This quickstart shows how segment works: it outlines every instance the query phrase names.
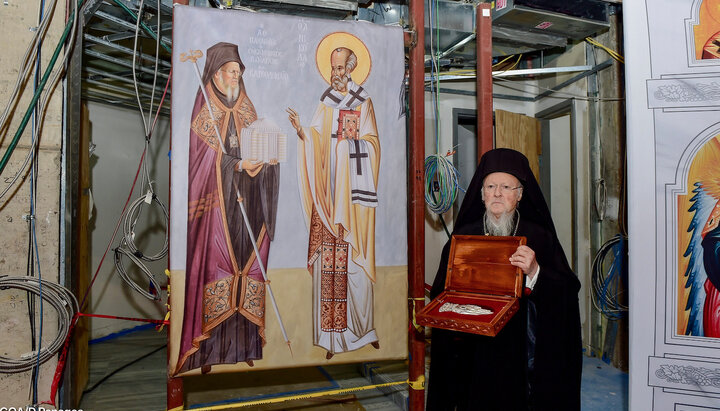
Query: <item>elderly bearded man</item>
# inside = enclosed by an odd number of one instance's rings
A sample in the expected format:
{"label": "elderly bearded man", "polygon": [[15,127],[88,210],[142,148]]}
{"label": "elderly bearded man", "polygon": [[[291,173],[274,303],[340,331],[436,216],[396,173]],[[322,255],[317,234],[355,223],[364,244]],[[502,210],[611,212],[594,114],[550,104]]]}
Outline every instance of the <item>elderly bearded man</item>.
{"label": "elderly bearded man", "polygon": [[[356,54],[347,47],[335,48],[330,55],[331,73],[331,85],[323,94],[310,126],[302,128],[297,112],[288,108],[289,118],[299,137],[298,150],[298,168],[299,182],[306,220],[309,228],[308,269],[313,278],[313,343],[327,350],[326,358],[330,359],[335,353],[352,351],[369,344],[379,349],[378,339],[373,322],[373,283],[375,279],[375,208],[377,204],[377,188],[380,148],[372,101],[366,91],[349,77],[359,63]],[[332,35],[349,35],[345,33],[333,33]]]}
{"label": "elderly bearded man", "polygon": [[[568,264],[558,238],[547,206],[525,156],[514,150],[494,149],[483,156],[470,185],[456,220],[454,234],[509,236],[526,236],[528,245],[519,247],[509,260],[511,264],[521,268],[526,277],[526,295],[520,299],[520,309],[495,338],[433,328],[427,410],[522,410],[580,410],[581,342],[578,296],[580,283]],[[442,292],[445,283],[450,244],[449,240],[442,253],[440,265],[431,292],[432,299]]]}
{"label": "elderly bearded man", "polygon": [[244,67],[235,44],[219,43],[209,48],[202,79],[225,151],[220,148],[214,125],[201,90],[197,92],[191,122],[188,175],[188,220],[185,305],[178,372],[199,368],[205,373],[215,364],[230,364],[245,362],[252,366],[254,360],[261,359],[264,340],[265,284],[238,202],[244,201],[250,224],[264,264],[268,261],[269,246],[274,234],[278,197],[279,169],[276,161],[265,164],[241,157],[240,132],[257,118],[254,106],[247,95],[242,77]]}

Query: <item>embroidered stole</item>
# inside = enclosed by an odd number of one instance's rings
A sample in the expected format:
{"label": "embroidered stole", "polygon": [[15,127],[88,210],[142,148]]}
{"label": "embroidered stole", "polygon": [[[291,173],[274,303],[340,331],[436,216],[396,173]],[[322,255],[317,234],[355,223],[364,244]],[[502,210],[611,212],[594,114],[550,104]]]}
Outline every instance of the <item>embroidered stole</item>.
{"label": "embroidered stole", "polygon": [[324,226],[317,211],[313,207],[310,226],[309,265],[313,265],[319,257],[321,266],[320,325],[323,332],[344,332],[347,328],[347,273],[349,254],[349,247],[347,242],[342,240],[343,234],[341,227],[337,238]]}

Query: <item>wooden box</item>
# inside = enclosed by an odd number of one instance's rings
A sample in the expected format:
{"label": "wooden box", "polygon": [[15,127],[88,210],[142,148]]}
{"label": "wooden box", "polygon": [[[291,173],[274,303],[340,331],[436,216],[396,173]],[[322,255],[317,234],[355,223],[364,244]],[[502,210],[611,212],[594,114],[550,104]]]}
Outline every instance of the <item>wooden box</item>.
{"label": "wooden box", "polygon": [[[417,314],[417,323],[427,326],[490,336],[495,336],[518,310],[520,297],[524,286],[524,277],[521,269],[510,264],[509,259],[519,246],[526,243],[525,237],[503,237],[464,235],[454,235],[452,238],[444,291]],[[466,304],[473,305],[492,310],[492,314],[471,315],[439,310],[445,303]]]}

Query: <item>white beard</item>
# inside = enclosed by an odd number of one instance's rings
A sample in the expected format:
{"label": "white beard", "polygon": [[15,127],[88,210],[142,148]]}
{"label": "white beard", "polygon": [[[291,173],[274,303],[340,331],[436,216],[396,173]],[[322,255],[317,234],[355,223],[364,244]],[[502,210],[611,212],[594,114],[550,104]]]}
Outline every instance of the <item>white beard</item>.
{"label": "white beard", "polygon": [[233,102],[239,97],[239,92],[240,88],[239,85],[234,87],[230,85],[225,84],[220,77],[220,79],[213,79],[214,84],[217,88],[223,95],[228,106],[232,106]]}
{"label": "white beard", "polygon": [[510,212],[505,212],[498,218],[491,214],[486,212],[484,219],[486,233],[493,236],[508,236],[513,235],[515,211],[514,210]]}
{"label": "white beard", "polygon": [[239,93],[239,86],[235,87],[229,86],[230,85],[226,86],[224,92],[228,105],[232,105],[233,102],[238,99]]}
{"label": "white beard", "polygon": [[[349,75],[345,74],[347,75],[342,76],[338,76],[334,75],[331,80],[332,86],[334,90],[342,92],[343,91],[347,91],[347,85],[350,79]],[[339,89],[342,88],[342,90]]]}

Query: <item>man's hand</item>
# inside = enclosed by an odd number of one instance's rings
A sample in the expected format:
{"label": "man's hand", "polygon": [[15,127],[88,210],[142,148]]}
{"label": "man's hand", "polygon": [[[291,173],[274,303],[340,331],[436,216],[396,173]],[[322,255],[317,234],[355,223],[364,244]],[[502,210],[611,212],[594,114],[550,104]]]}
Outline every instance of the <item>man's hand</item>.
{"label": "man's hand", "polygon": [[237,171],[241,171],[243,170],[247,172],[250,177],[253,177],[259,173],[262,168],[263,164],[262,162],[256,163],[252,162],[249,160],[243,160],[240,164],[240,170]]}
{"label": "man's hand", "polygon": [[536,273],[538,268],[538,264],[536,260],[535,253],[531,248],[525,245],[520,245],[517,249],[515,253],[511,256],[509,260],[512,265],[521,268],[524,273],[532,278]]}
{"label": "man's hand", "polygon": [[301,128],[299,117],[299,114],[291,108],[287,108],[286,111],[289,115],[288,118],[293,126],[296,130],[298,132]]}
{"label": "man's hand", "polygon": [[288,118],[295,129],[299,138],[303,141],[305,139],[305,135],[301,125],[300,122],[299,116],[297,112],[291,108],[287,108],[286,111],[289,115]]}

